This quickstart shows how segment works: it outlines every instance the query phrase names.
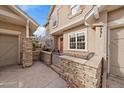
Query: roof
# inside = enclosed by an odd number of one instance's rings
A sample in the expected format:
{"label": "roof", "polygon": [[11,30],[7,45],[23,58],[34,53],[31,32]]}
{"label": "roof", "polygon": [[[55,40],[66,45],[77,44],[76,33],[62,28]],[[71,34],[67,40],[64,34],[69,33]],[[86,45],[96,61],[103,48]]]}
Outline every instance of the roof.
{"label": "roof", "polygon": [[50,23],[47,21],[44,26],[45,27]]}
{"label": "roof", "polygon": [[50,8],[50,10],[48,14],[48,21],[49,19],[49,18],[51,15],[55,7],[55,5],[52,5]]}
{"label": "roof", "polygon": [[48,17],[47,21],[44,25],[45,28],[49,23],[49,21],[48,21],[50,16],[51,16],[52,13],[55,7],[55,5],[51,5],[50,9],[48,13],[48,14],[47,18]]}
{"label": "roof", "polygon": [[19,11],[20,12],[27,18],[31,21],[36,25],[39,26],[39,24],[31,17],[24,11],[21,9],[16,5],[15,6]]}
{"label": "roof", "polygon": [[22,10],[16,5],[11,5],[8,7],[12,7],[10,8],[15,10],[19,13],[25,18],[31,22],[35,27],[36,28],[40,25],[32,18],[25,12]]}

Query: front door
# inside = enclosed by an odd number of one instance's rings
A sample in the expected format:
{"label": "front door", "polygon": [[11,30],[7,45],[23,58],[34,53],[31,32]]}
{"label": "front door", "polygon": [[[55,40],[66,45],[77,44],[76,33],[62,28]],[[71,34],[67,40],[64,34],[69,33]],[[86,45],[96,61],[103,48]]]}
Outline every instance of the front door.
{"label": "front door", "polygon": [[61,37],[60,40],[60,52],[63,52],[63,37]]}

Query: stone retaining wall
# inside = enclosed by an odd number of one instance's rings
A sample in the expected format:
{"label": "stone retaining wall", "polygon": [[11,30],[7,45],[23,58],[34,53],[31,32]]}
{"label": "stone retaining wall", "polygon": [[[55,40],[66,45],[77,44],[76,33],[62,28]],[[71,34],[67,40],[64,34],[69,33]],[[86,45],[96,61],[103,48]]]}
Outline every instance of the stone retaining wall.
{"label": "stone retaining wall", "polygon": [[97,56],[95,56],[89,60],[86,60],[88,61],[82,59],[66,56],[61,56],[60,59],[61,70],[60,73],[61,77],[65,79],[67,82],[70,88],[71,87],[75,87],[86,88],[84,87],[88,88],[92,88],[101,87],[101,75],[102,63],[101,65],[102,58]]}
{"label": "stone retaining wall", "polygon": [[51,57],[52,53],[50,52],[45,51],[41,51],[41,61],[48,65],[49,65],[53,64],[51,62],[52,58]]}
{"label": "stone retaining wall", "polygon": [[35,50],[37,51],[32,51],[33,53],[33,61],[39,61],[40,59],[40,50]]}

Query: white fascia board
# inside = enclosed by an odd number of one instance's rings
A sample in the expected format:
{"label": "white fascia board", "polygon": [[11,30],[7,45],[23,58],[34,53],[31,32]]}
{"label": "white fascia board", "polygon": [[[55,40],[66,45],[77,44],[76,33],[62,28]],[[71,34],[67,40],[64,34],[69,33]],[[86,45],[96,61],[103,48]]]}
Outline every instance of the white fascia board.
{"label": "white fascia board", "polygon": [[21,21],[21,22],[25,20],[20,17],[16,15],[11,13],[4,10],[1,10],[0,8],[0,16],[3,16],[12,18],[18,20],[16,21]]}
{"label": "white fascia board", "polygon": [[[99,17],[99,11],[97,6],[95,6],[93,10],[94,10],[94,16],[97,20]],[[100,7],[100,6],[99,5],[99,7]]]}

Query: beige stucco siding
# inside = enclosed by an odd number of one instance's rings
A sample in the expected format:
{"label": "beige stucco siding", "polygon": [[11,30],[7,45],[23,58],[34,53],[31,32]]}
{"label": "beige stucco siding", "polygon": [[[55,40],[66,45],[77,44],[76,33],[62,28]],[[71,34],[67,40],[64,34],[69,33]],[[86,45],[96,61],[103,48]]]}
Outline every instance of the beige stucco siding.
{"label": "beige stucco siding", "polygon": [[[82,31],[87,28],[87,39],[88,43],[87,44],[87,52],[94,52],[95,50],[95,31],[89,27],[88,28],[82,25],[80,26],[79,26],[75,28],[73,28],[65,32],[64,31],[63,38],[64,42],[63,40],[64,44],[64,51],[72,51],[68,49],[69,45],[68,47],[69,43],[68,33],[69,35],[69,33],[74,32],[81,31],[82,29]],[[81,52],[84,50],[80,51]],[[75,51],[76,51],[76,50],[75,49]]]}
{"label": "beige stucco siding", "polygon": [[[23,67],[28,66],[32,64],[32,39],[29,37],[32,35],[33,31],[35,31],[38,26],[38,24],[22,11],[16,6],[4,5],[5,6],[0,6],[0,46],[0,50],[4,52],[1,52],[0,54],[3,56],[4,54],[4,57],[1,57],[0,58],[1,61],[0,66],[3,66],[13,64],[22,63],[23,65]],[[4,51],[2,50],[4,49]],[[5,50],[4,48],[5,47]]]}
{"label": "beige stucco siding", "polygon": [[108,15],[107,17],[107,11],[104,11],[99,14],[100,18],[94,21],[94,24],[102,24],[102,26],[96,26],[95,28],[96,32],[95,37],[96,42],[95,43],[95,53],[98,55],[102,56],[106,58],[107,52],[107,46],[106,48],[107,44],[107,29],[108,31],[107,26],[107,19]]}
{"label": "beige stucco siding", "polygon": [[108,13],[108,22],[109,22],[119,19],[124,18],[124,7],[122,7],[122,8],[114,10],[114,11]]}
{"label": "beige stucco siding", "polygon": [[16,31],[24,31],[25,33],[26,30],[24,26],[22,26],[16,25],[11,23],[5,22],[0,21],[0,28],[5,29]]}
{"label": "beige stucco siding", "polygon": [[[10,9],[6,6],[5,5],[1,5],[0,8],[0,10],[4,10],[13,14],[15,14],[15,12]],[[17,12],[16,15],[18,15]]]}
{"label": "beige stucco siding", "polygon": [[70,13],[69,6],[70,5],[62,5],[60,9],[58,9],[58,6],[56,6],[52,14],[57,14],[58,20],[58,22],[57,27],[53,28],[52,27],[52,21],[50,18],[50,31],[56,31],[56,30],[61,28],[67,25],[76,21],[80,19],[84,19],[83,18],[89,11],[92,7],[92,5],[86,5],[82,13],[71,18],[69,16],[69,11]]}
{"label": "beige stucco siding", "polygon": [[[18,42],[20,46],[19,47],[20,49],[18,51],[20,50],[20,54],[22,54],[23,50],[22,49],[22,37],[23,39],[26,35],[26,31],[25,27],[21,26],[20,26],[6,22],[4,22],[0,21],[0,29],[6,29],[4,31],[8,30],[12,31],[16,33],[16,32],[20,32],[21,33],[19,37],[21,39],[17,39],[20,40]],[[16,45],[15,47],[17,47]],[[6,32],[5,31],[5,33],[6,33]]]}

